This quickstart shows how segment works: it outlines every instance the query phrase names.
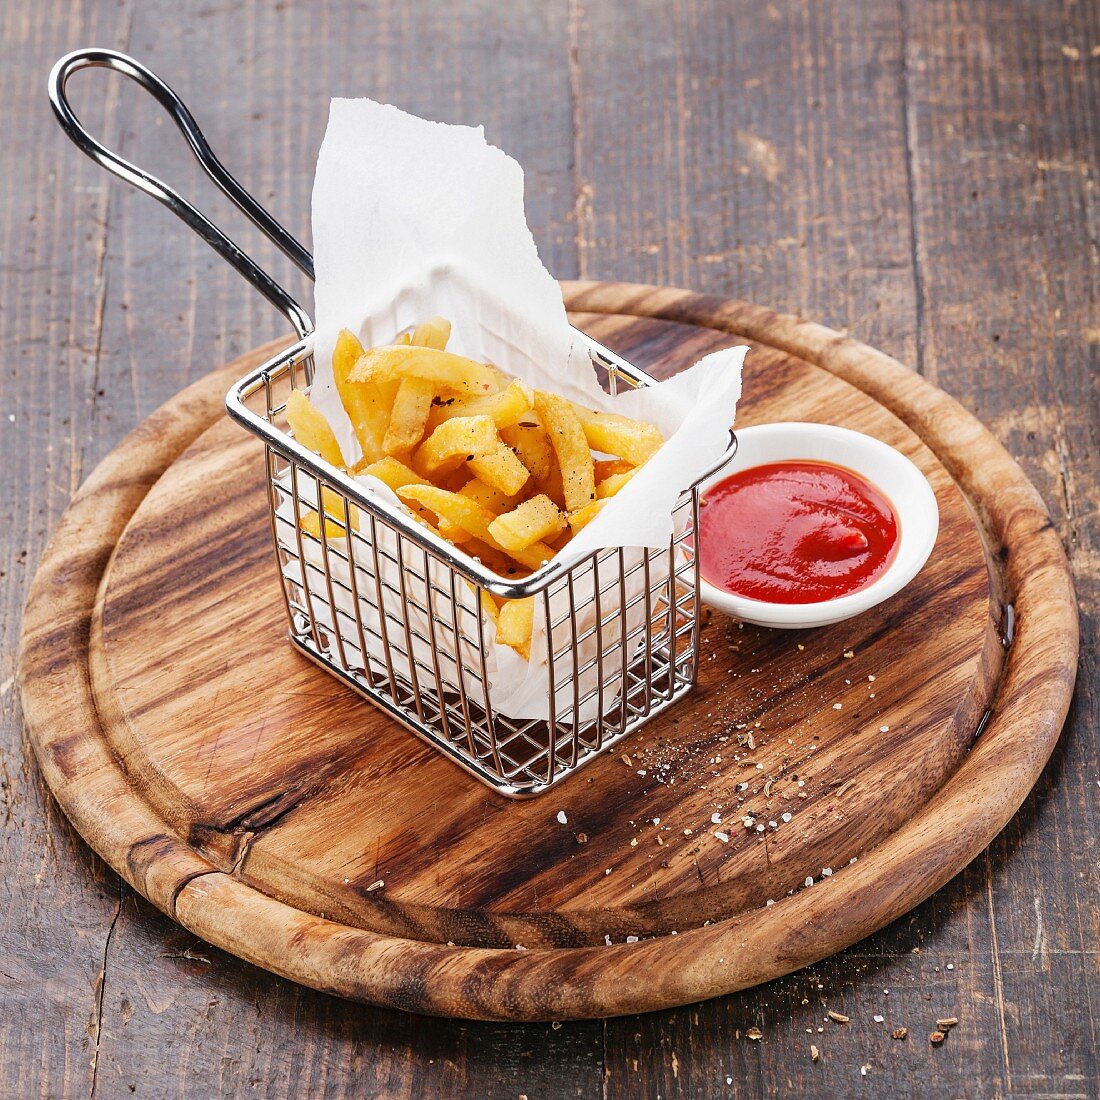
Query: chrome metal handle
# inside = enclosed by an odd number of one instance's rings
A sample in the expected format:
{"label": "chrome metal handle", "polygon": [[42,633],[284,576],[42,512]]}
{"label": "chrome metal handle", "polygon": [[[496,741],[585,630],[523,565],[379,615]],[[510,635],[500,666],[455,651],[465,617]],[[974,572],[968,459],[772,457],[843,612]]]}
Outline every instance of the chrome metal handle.
{"label": "chrome metal handle", "polygon": [[107,68],[131,78],[157,100],[170,115],[201,167],[222,192],[310,279],[314,278],[313,258],[307,250],[272,217],[217,159],[186,105],[168,85],[147,68],[125,54],[107,49],[87,48],[67,54],[56,63],[49,76],[48,90],[52,108],[63,130],[84,153],[108,171],[158,200],[192,229],[288,319],[302,338],[313,331],[313,322],[302,306],[200,211],[167,184],[107,148],[86,130],[73,110],[65,90],[70,76],[84,68]]}

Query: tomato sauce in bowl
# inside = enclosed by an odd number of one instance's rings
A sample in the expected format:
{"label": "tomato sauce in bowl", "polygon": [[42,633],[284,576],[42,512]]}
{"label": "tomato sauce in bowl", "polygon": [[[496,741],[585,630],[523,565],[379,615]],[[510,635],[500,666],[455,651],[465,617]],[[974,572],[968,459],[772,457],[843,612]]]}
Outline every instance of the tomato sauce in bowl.
{"label": "tomato sauce in bowl", "polygon": [[866,479],[846,467],[818,461],[794,460],[766,463],[737,472],[709,486],[700,498],[699,561],[701,575],[713,586],[746,598],[778,604],[807,604],[836,599],[864,589],[885,573],[896,555],[899,539],[898,515],[888,498]]}

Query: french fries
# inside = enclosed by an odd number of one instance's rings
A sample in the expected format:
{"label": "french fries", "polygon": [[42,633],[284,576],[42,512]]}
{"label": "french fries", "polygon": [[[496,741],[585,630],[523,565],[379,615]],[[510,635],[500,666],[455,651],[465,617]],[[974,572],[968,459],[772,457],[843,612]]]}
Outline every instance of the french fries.
{"label": "french fries", "polygon": [[432,348],[441,351],[445,349],[451,333],[451,325],[449,321],[440,317],[435,317],[430,321],[417,325],[411,337],[411,344]]}
{"label": "french fries", "polygon": [[497,621],[497,639],[500,643],[509,645],[528,661],[530,657],[530,647],[532,637],[535,597],[505,601],[499,611]]}
{"label": "french fries", "polygon": [[291,391],[286,403],[286,415],[288,423],[296,439],[303,447],[321,456],[326,462],[341,468],[345,465],[341,448],[326,418],[316,408],[305,393],[296,389]]}
{"label": "french fries", "polygon": [[453,397],[436,399],[429,418],[428,429],[432,430],[445,420],[459,416],[486,415],[491,417],[498,429],[506,428],[518,422],[532,407],[528,393],[520,383],[512,382],[508,387],[499,393],[479,397],[461,398]]}
{"label": "french fries", "polygon": [[[440,317],[406,330],[387,345],[365,349],[350,330],[340,332],[332,359],[336,390],[351,423],[361,456],[349,467],[329,423],[302,391],[291,392],[285,414],[297,441],[329,463],[354,475],[374,476],[393,491],[421,523],[504,577],[521,577],[540,568],[593,520],[664,442],[655,425],[586,408],[503,375],[496,367],[447,351],[451,324]],[[496,625],[496,639],[529,660],[536,599],[502,600],[478,589],[482,617]],[[337,492],[322,486],[320,509],[302,515],[302,533],[332,539],[346,537],[345,514],[353,530],[359,530],[359,513]]]}
{"label": "french fries", "polygon": [[520,492],[531,474],[511,449],[498,437],[496,445],[492,451],[487,454],[474,456],[469,463],[471,471],[482,481],[508,496],[514,496]]}
{"label": "french fries", "polygon": [[564,398],[539,391],[535,395],[535,406],[546,428],[562,477],[562,489],[566,509],[571,512],[582,508],[595,499],[594,460],[587,442],[585,430],[571,403]]}
{"label": "french fries", "polygon": [[471,461],[478,456],[490,454],[496,449],[499,438],[491,418],[484,416],[454,418],[441,424],[416,451],[413,466],[428,476],[452,470],[463,461]]}
{"label": "french fries", "polygon": [[355,383],[350,381],[350,375],[355,364],[364,353],[361,343],[353,333],[345,329],[339,333],[333,357],[334,378],[339,396],[351,423],[363,455],[373,460],[383,455],[383,442],[397,387],[396,383]]}
{"label": "french fries", "polygon": [[398,380],[409,376],[422,378],[436,383],[440,388],[459,394],[482,395],[489,394],[496,389],[500,376],[494,368],[448,352],[429,347],[392,345],[376,348],[366,352],[356,363],[349,376],[351,382],[382,382]]}
{"label": "french fries", "polygon": [[508,552],[526,549],[537,542],[554,537],[566,529],[567,519],[548,496],[540,494],[518,505],[515,509],[497,517],[489,526],[489,534]]}
{"label": "french fries", "polygon": [[613,413],[596,413],[583,422],[583,432],[590,447],[594,450],[617,456],[625,460],[635,467],[643,465],[653,456],[663,443],[663,437],[655,425],[644,423]]}
{"label": "french fries", "polygon": [[410,375],[400,381],[394,399],[390,418],[382,442],[382,451],[389,456],[408,454],[424,436],[432,401],[435,395],[435,386],[431,381]]}
{"label": "french fries", "polygon": [[493,538],[489,528],[495,517],[491,511],[465,496],[429,485],[410,485],[397,490],[398,496],[405,501],[412,500],[434,512],[439,518],[460,527],[471,536],[482,541],[493,549],[503,551],[529,570],[536,570],[555,554],[551,547],[537,541],[523,549],[508,551]]}

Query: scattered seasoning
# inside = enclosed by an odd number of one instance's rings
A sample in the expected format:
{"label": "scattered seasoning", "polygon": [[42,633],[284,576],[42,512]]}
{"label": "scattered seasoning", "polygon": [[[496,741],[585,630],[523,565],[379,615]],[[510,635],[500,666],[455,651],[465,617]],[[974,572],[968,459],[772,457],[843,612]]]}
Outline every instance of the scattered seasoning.
{"label": "scattered seasoning", "polygon": [[576,834],[576,842],[582,845],[588,842],[588,837],[586,833],[582,832]]}
{"label": "scattered seasoning", "polygon": [[855,657],[854,651],[850,650],[843,651],[843,657],[846,659],[851,659]]}
{"label": "scattered seasoning", "polygon": [[838,702],[838,703],[833,704],[833,709],[838,711],[842,709],[843,704]]}
{"label": "scattered seasoning", "polygon": [[811,1061],[815,1063],[819,1061],[820,1055],[819,1048],[811,1043],[810,1050]]}
{"label": "scattered seasoning", "polygon": [[719,831],[717,831],[713,834],[722,844],[728,844],[729,840],[729,837],[727,833]]}
{"label": "scattered seasoning", "polygon": [[954,1017],[936,1019],[936,1026],[938,1031],[946,1032],[958,1024],[958,1018]]}
{"label": "scattered seasoning", "polygon": [[906,1040],[908,1033],[907,1028],[903,1027],[900,1027],[893,1030],[891,1034],[892,1039],[897,1040]]}
{"label": "scattered seasoning", "polygon": [[557,822],[564,825],[568,822],[567,816],[564,810],[559,810],[556,816]]}
{"label": "scattered seasoning", "polygon": [[755,1041],[760,1041],[763,1037],[763,1033],[758,1027],[752,1027],[747,1030],[746,1034],[749,1039]]}
{"label": "scattered seasoning", "polygon": [[875,1014],[873,1017],[874,1022],[879,1023],[884,1023],[884,1016],[879,1014]]}
{"label": "scattered seasoning", "polygon": [[366,892],[371,892],[383,888],[385,884],[383,880],[379,879],[369,885]]}
{"label": "scattered seasoning", "polygon": [[835,1022],[842,1024],[848,1024],[851,1018],[848,1016],[830,1009],[827,1014],[829,1018]]}
{"label": "scattered seasoning", "polygon": [[862,1065],[860,1071],[862,1076],[866,1076],[868,1072],[871,1067],[869,1063]]}
{"label": "scattered seasoning", "polygon": [[937,1046],[942,1044],[945,1039],[945,1033],[941,1031],[937,1030],[930,1033],[929,1038],[931,1044]]}
{"label": "scattered seasoning", "polygon": [[889,732],[890,728],[889,726],[884,724],[879,727],[879,731],[882,733],[886,733]]}

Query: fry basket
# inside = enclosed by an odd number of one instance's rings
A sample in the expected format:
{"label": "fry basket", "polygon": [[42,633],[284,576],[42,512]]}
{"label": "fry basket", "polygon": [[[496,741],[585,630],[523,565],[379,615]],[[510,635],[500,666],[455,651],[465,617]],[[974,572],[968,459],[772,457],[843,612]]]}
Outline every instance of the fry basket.
{"label": "fry basket", "polygon": [[[150,92],[172,117],[205,172],[248,218],[311,279],[313,258],[220,164],[179,96],[146,67],[116,51],[87,49],[63,57],[50,74],[49,93],[59,123],[77,145],[103,167],[156,198],[189,225],[287,317],[299,336],[294,344],[234,384],[226,398],[227,413],[264,442],[272,540],[291,641],[301,652],[501,794],[521,798],[543,792],[635,731],[690,691],[696,679],[699,649],[699,578],[694,539],[698,518],[699,483],[727,461],[737,445],[732,432],[726,454],[681,495],[675,507],[672,539],[662,548],[617,547],[600,550],[565,565],[556,558],[522,580],[504,578],[421,524],[405,508],[297,444],[285,421],[286,398],[294,387],[309,392],[314,374],[312,322],[301,306],[199,211],[164,183],[104,147],[81,126],[67,99],[66,80],[81,68],[102,67],[121,72]],[[546,640],[524,674],[544,678],[537,686],[546,711],[537,718],[512,718],[500,705],[501,647],[495,647],[481,606],[486,595],[510,600],[531,597]],[[653,384],[651,377],[578,331],[611,390]]]}

